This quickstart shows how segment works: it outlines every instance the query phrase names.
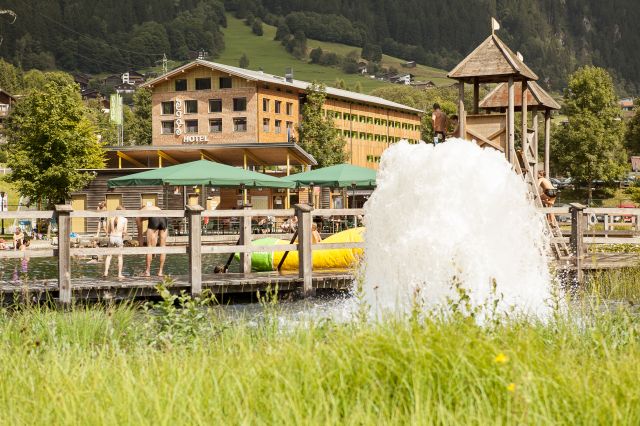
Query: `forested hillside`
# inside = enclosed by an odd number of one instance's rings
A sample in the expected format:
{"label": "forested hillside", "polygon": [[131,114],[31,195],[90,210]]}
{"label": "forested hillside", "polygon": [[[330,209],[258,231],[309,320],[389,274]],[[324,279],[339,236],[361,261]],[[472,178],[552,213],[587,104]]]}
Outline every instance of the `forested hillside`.
{"label": "forested hillside", "polygon": [[445,2],[430,0],[242,0],[104,0],[0,0],[0,9],[8,8],[16,11],[18,18],[13,25],[8,17],[0,17],[0,35],[4,36],[0,56],[24,68],[57,68],[93,72],[121,70],[124,66],[141,67],[151,65],[166,53],[170,59],[187,60],[189,53],[203,49],[214,57],[225,48],[220,27],[225,25],[225,10],[241,18],[252,15],[279,27],[279,34],[304,34],[307,38],[344,43],[384,53],[448,70],[489,34],[490,16],[496,16],[503,26],[498,35],[511,47],[522,52],[526,61],[540,74],[543,85],[556,89],[564,87],[568,73],[581,64],[595,64],[611,71],[621,92],[640,94],[640,31],[635,27],[640,20],[640,6],[636,0],[618,0],[612,3],[599,0],[449,0]]}

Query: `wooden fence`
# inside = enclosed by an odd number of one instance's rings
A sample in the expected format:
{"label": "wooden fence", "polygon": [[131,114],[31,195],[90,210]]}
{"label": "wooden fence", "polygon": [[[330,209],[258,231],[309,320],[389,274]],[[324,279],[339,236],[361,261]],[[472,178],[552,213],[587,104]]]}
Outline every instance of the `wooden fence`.
{"label": "wooden fence", "polygon": [[[0,251],[0,258],[37,257],[58,257],[58,277],[59,301],[62,305],[71,303],[71,256],[137,255],[156,254],[187,254],[189,261],[188,272],[192,295],[199,295],[202,291],[202,254],[227,254],[240,253],[240,273],[251,273],[251,253],[258,252],[295,251],[299,252],[299,266],[298,275],[303,285],[303,295],[308,296],[314,293],[312,285],[312,250],[323,249],[363,248],[363,242],[354,242],[323,244],[312,244],[312,225],[314,216],[355,216],[364,214],[364,209],[316,209],[304,204],[297,204],[294,209],[262,210],[254,210],[249,208],[242,210],[205,210],[200,206],[187,206],[185,210],[123,210],[116,212],[120,216],[131,218],[144,217],[186,218],[188,223],[188,242],[186,246],[144,247],[108,247],[74,248],[71,243],[71,219],[76,218],[103,217],[106,212],[86,211],[73,211],[70,205],[57,205],[55,211],[42,211],[0,212],[0,219],[56,219],[58,226],[58,240],[57,249],[29,250],[28,254],[22,251]],[[263,246],[251,245],[252,237],[252,218],[265,216],[297,217],[297,241],[286,244]],[[238,244],[202,245],[202,217],[232,217],[240,219]]]}
{"label": "wooden fence", "polygon": [[[57,205],[55,211],[17,211],[0,212],[0,219],[56,219],[58,224],[58,248],[31,250],[27,252],[7,250],[0,251],[0,258],[41,257],[58,257],[58,277],[59,303],[66,304],[71,303],[71,256],[84,256],[166,254],[187,254],[189,260],[188,273],[192,295],[199,295],[202,291],[202,254],[225,254],[240,253],[240,273],[251,272],[251,252],[297,251],[299,255],[298,275],[305,296],[313,295],[312,278],[312,250],[326,249],[363,248],[363,242],[323,244],[312,244],[312,225],[314,216],[356,216],[365,214],[363,209],[315,209],[305,204],[297,204],[294,209],[276,210],[205,210],[200,206],[187,206],[185,210],[118,210],[118,215],[130,218],[148,217],[186,218],[188,223],[188,243],[183,246],[149,247],[104,247],[78,248],[72,247],[71,234],[71,219],[76,218],[101,217],[106,213],[91,211],[73,211],[70,205]],[[559,220],[563,217],[571,217],[561,235],[555,235],[551,238],[567,240],[573,252],[570,258],[560,260],[572,265],[577,274],[577,281],[582,283],[582,276],[585,265],[584,261],[588,246],[595,244],[640,244],[640,209],[612,208],[587,208],[579,204],[573,204],[569,207],[540,209],[540,214],[553,214]],[[252,218],[268,216],[289,217],[296,216],[298,220],[297,233],[289,244],[262,246],[252,245]],[[240,222],[237,244],[202,245],[202,217],[220,218],[237,217]],[[620,226],[627,229],[613,229]]]}

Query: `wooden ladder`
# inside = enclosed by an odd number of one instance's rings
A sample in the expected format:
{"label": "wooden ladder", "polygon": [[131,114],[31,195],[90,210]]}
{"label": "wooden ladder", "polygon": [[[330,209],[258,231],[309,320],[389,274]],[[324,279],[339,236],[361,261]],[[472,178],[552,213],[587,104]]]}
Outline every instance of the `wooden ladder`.
{"label": "wooden ladder", "polygon": [[[515,165],[516,172],[521,174],[527,185],[534,203],[537,208],[542,208],[543,206],[540,194],[540,189],[537,178],[534,173],[536,163],[530,159],[535,158],[532,152],[521,151],[517,151],[517,161]],[[556,259],[566,259],[572,256],[571,252],[562,234],[562,231],[556,221],[545,220],[546,226],[550,236],[551,248]],[[530,150],[532,144],[528,144]]]}

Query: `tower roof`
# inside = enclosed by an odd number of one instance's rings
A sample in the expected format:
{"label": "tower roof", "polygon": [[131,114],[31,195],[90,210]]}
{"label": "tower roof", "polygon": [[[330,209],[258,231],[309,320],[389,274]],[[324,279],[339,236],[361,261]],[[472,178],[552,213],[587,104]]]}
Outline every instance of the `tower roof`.
{"label": "tower roof", "polygon": [[521,60],[493,33],[486,39],[448,74],[448,77],[465,82],[473,82],[476,77],[479,82],[490,83],[506,82],[510,76],[518,79],[537,80],[538,76]]}
{"label": "tower roof", "polygon": [[[527,93],[527,102],[528,106],[537,107],[541,109],[554,110],[560,109],[560,105],[543,89],[535,81],[530,81],[528,84],[529,89]],[[480,103],[478,107],[486,109],[499,109],[508,107],[508,83],[500,83],[489,93],[485,97]],[[521,108],[522,104],[522,82],[515,82],[515,105],[516,109]]]}

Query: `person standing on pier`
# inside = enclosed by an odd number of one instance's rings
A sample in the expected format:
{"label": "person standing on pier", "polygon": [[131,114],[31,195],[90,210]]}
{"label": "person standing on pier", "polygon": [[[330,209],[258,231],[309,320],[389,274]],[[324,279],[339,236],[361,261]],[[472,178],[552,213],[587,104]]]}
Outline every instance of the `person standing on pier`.
{"label": "person standing on pier", "polygon": [[[155,246],[165,247],[168,233],[168,219],[165,217],[151,217],[147,218],[137,218],[139,236],[141,236],[142,224],[144,220],[148,221],[146,233],[146,243],[148,247],[157,247]],[[153,255],[148,253],[146,256],[146,267],[144,276],[149,277]],[[157,276],[162,277],[166,254],[160,254],[159,268]],[[141,210],[148,210],[158,211],[162,210],[158,207],[148,203],[147,205],[142,206]]]}
{"label": "person standing on pier", "polygon": [[434,144],[440,143],[445,141],[446,136],[447,116],[441,109],[440,105],[436,102],[433,106],[432,120],[433,134],[433,138]]}
{"label": "person standing on pier", "polygon": [[[97,227],[97,231],[95,237],[98,238],[100,237],[100,233],[101,229],[104,229],[105,235],[106,233],[108,237],[107,224],[107,219],[106,215],[101,217],[100,216],[99,221]],[[105,211],[106,213],[107,208],[105,202],[100,202],[96,210],[100,212]]]}
{"label": "person standing on pier", "polygon": [[[109,247],[117,247],[122,248],[124,245],[124,238],[126,234],[128,220],[124,217],[116,214],[115,216],[108,219],[105,230],[109,239]],[[123,279],[122,271],[123,267],[123,254],[118,254],[118,280]],[[107,255],[105,259],[105,267],[103,277],[107,277],[109,271],[112,255]],[[123,210],[123,207],[119,205],[116,210]]]}
{"label": "person standing on pier", "polygon": [[[555,203],[558,194],[557,190],[553,185],[551,181],[546,177],[543,170],[538,170],[538,180],[540,195],[540,197],[543,207],[553,207]],[[556,221],[555,215],[551,214],[547,214],[549,222],[555,225]]]}

